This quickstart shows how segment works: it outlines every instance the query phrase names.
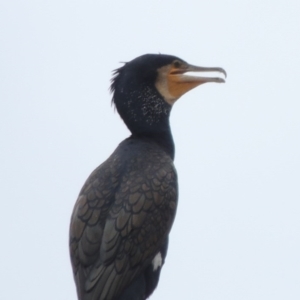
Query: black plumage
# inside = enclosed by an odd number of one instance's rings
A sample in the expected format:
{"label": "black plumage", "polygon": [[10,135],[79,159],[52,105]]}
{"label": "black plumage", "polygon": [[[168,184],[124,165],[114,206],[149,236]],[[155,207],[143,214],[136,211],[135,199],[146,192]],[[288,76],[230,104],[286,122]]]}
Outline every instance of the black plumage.
{"label": "black plumage", "polygon": [[[188,71],[203,71],[203,68],[192,66],[177,57],[166,55],[145,55],[135,59],[116,70],[112,82],[113,102],[132,135],[121,143],[110,157],[91,174],[81,190],[72,215],[70,229],[70,251],[75,281],[79,300],[143,300],[149,297],[157,286],[161,269],[166,257],[168,245],[168,235],[175,217],[178,196],[177,177],[174,165],[174,145],[169,123],[169,117],[173,103],[183,94],[195,86],[208,81],[223,82],[220,78],[203,78],[182,75]],[[210,68],[205,71],[218,71],[225,72],[218,68]]]}

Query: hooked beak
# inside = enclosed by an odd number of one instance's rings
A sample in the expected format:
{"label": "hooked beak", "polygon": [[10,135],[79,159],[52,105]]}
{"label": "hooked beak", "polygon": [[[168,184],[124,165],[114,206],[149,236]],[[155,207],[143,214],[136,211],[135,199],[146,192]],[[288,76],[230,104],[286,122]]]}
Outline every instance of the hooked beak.
{"label": "hooked beak", "polygon": [[224,69],[217,67],[201,67],[187,64],[178,69],[172,68],[170,71],[170,79],[175,81],[179,83],[181,82],[184,83],[194,83],[198,85],[209,82],[224,83],[226,82],[223,78],[215,77],[203,77],[197,76],[185,75],[185,73],[190,72],[218,72],[222,73],[225,77],[226,79],[227,75]]}
{"label": "hooked beak", "polygon": [[179,99],[182,95],[194,88],[202,84],[210,82],[223,83],[226,81],[223,78],[217,77],[202,77],[198,76],[186,75],[186,73],[191,72],[218,72],[223,74],[226,79],[227,74],[224,69],[217,67],[201,67],[188,64],[185,62],[181,62],[179,65],[174,63],[171,64],[158,69],[158,77],[155,85],[159,92],[170,105],[173,105],[175,101]]}
{"label": "hooked beak", "polygon": [[173,103],[184,94],[194,88],[202,84],[210,82],[225,83],[225,81],[223,78],[215,77],[204,77],[188,75],[184,73],[191,72],[219,72],[223,74],[226,78],[227,75],[224,69],[217,67],[201,67],[188,64],[184,64],[177,68],[172,66],[169,70],[167,77],[168,86],[168,90],[171,97],[173,97],[172,103]]}

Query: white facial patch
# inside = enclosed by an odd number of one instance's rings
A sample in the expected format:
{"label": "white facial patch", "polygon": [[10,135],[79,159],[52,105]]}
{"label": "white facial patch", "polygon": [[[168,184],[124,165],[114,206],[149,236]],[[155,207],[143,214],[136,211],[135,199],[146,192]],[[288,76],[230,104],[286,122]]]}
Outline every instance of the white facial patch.
{"label": "white facial patch", "polygon": [[159,251],[152,261],[153,269],[153,271],[155,271],[160,267],[162,266],[162,257],[160,252]]}
{"label": "white facial patch", "polygon": [[171,66],[165,66],[159,69],[158,70],[158,77],[155,84],[156,88],[161,95],[164,99],[165,101],[171,105],[172,105],[177,101],[175,100],[179,99],[170,94],[168,83],[168,75],[170,71]]}

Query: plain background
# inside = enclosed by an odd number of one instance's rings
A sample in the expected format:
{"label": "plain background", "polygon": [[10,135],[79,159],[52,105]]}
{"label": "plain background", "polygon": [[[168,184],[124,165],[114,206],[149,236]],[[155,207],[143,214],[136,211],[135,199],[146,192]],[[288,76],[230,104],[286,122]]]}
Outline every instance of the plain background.
{"label": "plain background", "polygon": [[172,231],[168,257],[163,270],[159,286],[151,299],[259,300],[300,299],[300,192],[299,188],[300,146],[300,94],[299,90],[300,68],[300,2],[288,0],[232,1],[165,0],[147,1],[32,1],[0,0],[0,47],[1,195],[0,300],[75,300],[76,296],[68,253],[68,229],[71,212],[80,188],[92,170],[108,157],[122,139],[130,134],[110,103],[109,87],[112,70],[120,66],[122,61],[127,61],[145,53],[160,53],[176,55],[192,64],[223,67],[228,72],[227,84],[206,84],[190,92],[179,100],[174,107],[171,118],[172,129],[176,147],[175,163],[179,174],[180,200],[177,217]]}

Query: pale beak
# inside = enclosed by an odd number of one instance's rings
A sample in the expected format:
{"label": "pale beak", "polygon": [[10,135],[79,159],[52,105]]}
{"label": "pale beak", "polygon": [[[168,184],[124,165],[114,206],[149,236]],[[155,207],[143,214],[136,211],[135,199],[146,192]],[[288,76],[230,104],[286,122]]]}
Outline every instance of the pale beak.
{"label": "pale beak", "polygon": [[185,75],[185,73],[190,72],[219,72],[223,74],[224,74],[225,78],[227,77],[226,71],[224,69],[217,67],[201,67],[187,64],[183,68],[172,71],[170,75],[176,75],[177,79],[176,81],[193,83],[197,85],[198,85],[209,82],[224,83],[226,82],[223,78],[215,77],[203,77],[199,76]]}

